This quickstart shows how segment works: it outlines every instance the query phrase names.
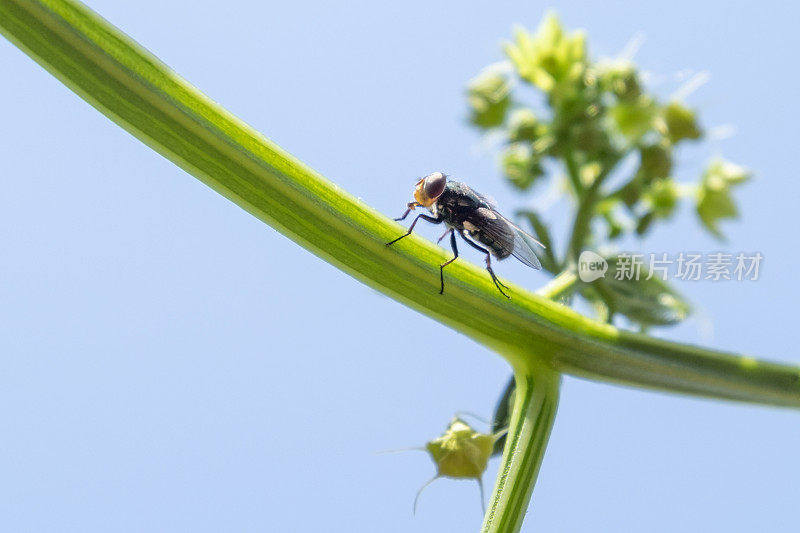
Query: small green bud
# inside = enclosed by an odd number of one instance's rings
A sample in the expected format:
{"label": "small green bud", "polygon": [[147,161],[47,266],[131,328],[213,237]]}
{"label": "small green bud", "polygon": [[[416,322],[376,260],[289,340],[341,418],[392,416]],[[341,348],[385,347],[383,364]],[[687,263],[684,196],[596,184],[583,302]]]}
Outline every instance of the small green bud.
{"label": "small green bud", "polygon": [[560,84],[567,84],[582,80],[586,68],[587,58],[585,36],[581,31],[566,36],[562,26],[555,14],[549,13],[533,35],[520,28],[515,31],[515,39],[513,43],[506,43],[504,47],[507,55],[512,62],[521,78],[548,93],[557,89]]}
{"label": "small green bud", "polygon": [[653,128],[654,120],[656,117],[657,108],[654,101],[649,96],[642,96],[630,102],[620,102],[611,108],[610,112],[619,130],[622,134],[630,139],[635,140],[640,138]]}
{"label": "small green bud", "polygon": [[535,114],[530,109],[524,108],[513,111],[509,119],[509,140],[512,142],[524,141],[533,142],[542,137],[547,131],[547,126],[539,121]]}
{"label": "small green bud", "polygon": [[447,477],[459,479],[475,479],[479,485],[483,505],[483,493],[482,476],[486,469],[497,440],[507,433],[505,429],[493,434],[485,434],[477,431],[459,417],[454,417],[445,431],[440,437],[432,440],[426,444],[426,449],[435,463],[437,471],[436,475],[418,491],[414,503],[415,512],[420,493],[431,483],[440,477]]}
{"label": "small green bud", "polygon": [[671,143],[675,144],[685,139],[691,139],[695,140],[701,138],[702,134],[694,112],[679,102],[673,101],[668,104],[661,110],[661,114],[659,122],[659,129],[663,135],[667,136]]}
{"label": "small green bud", "polygon": [[608,142],[607,133],[599,120],[591,119],[574,125],[570,130],[570,134],[575,147],[588,154],[595,154],[601,151],[608,146]]}
{"label": "small green bud", "polygon": [[640,163],[637,174],[646,184],[657,178],[664,178],[670,175],[672,171],[672,147],[665,143],[659,143],[645,146],[640,149]]}
{"label": "small green bud", "polygon": [[650,205],[652,214],[656,217],[661,218],[669,218],[674,212],[680,195],[678,188],[672,179],[656,179],[650,186],[645,194],[645,197]]}
{"label": "small green bud", "polygon": [[458,417],[455,417],[442,435],[426,444],[426,448],[430,454],[437,468],[437,476],[443,476],[455,478],[480,478],[486,469],[496,438],[495,436],[478,432]]}
{"label": "small green bud", "polygon": [[500,73],[498,66],[490,66],[482,71],[468,83],[467,95],[471,113],[470,121],[473,125],[483,128],[490,128],[502,125],[505,120],[507,112],[511,103],[510,93],[511,85],[507,77]]}
{"label": "small green bud", "polygon": [[643,146],[639,151],[640,161],[639,167],[632,179],[619,190],[617,195],[629,208],[633,208],[642,198],[650,184],[655,180],[666,178],[672,170],[672,148],[666,141],[661,143]]}
{"label": "small green bud", "polygon": [[698,215],[705,226],[712,234],[719,238],[724,238],[718,227],[718,221],[727,218],[734,218],[738,217],[738,211],[731,192],[732,187],[745,182],[751,177],[751,173],[745,168],[721,159],[717,159],[711,162],[704,173],[697,194],[697,202],[696,207]]}
{"label": "small green bud", "polygon": [[540,159],[538,154],[534,152],[533,147],[528,143],[518,142],[508,146],[502,156],[502,165],[505,175],[514,186],[521,190],[527,190],[543,173],[540,163]]}
{"label": "small green bud", "polygon": [[642,95],[642,86],[635,65],[628,61],[617,61],[601,66],[599,70],[599,78],[601,86],[603,90],[613,93],[620,101],[633,102]]}

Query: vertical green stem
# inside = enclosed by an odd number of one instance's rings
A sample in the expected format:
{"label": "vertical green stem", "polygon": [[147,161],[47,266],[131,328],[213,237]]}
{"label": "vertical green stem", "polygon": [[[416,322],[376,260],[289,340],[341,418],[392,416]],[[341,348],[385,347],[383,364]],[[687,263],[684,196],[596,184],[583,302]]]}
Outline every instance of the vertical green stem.
{"label": "vertical green stem", "polygon": [[591,222],[594,215],[595,206],[599,198],[599,188],[600,178],[598,177],[593,185],[588,188],[580,199],[574,222],[572,231],[568,245],[567,256],[565,262],[568,266],[577,264],[578,257],[591,229]]}
{"label": "vertical green stem", "polygon": [[[591,232],[591,223],[594,216],[596,206],[602,196],[600,188],[605,179],[609,176],[628,149],[607,158],[603,163],[603,168],[592,184],[585,189],[579,200],[572,232],[569,240],[565,262],[567,266],[576,264],[582,248]],[[570,173],[578,172],[577,167],[573,164],[569,166]]]}
{"label": "vertical green stem", "polygon": [[515,374],[516,392],[512,417],[501,466],[492,496],[491,502],[484,519],[482,531],[486,533],[509,533],[519,531],[525,516],[556,414],[560,385],[560,375],[549,368],[537,368],[517,369]]}
{"label": "vertical green stem", "polygon": [[573,189],[576,198],[581,198],[583,195],[583,185],[580,179],[580,174],[579,167],[575,158],[575,154],[572,150],[568,150],[565,154],[565,161],[567,170],[567,174]]}

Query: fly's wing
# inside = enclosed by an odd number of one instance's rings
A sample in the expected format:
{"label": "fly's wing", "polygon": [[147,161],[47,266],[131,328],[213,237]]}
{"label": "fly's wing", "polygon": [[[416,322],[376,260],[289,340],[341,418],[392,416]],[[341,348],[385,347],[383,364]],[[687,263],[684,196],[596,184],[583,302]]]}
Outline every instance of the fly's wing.
{"label": "fly's wing", "polygon": [[487,207],[496,212],[498,207],[496,200],[492,197],[473,191],[486,205]]}
{"label": "fly's wing", "polygon": [[515,227],[516,233],[514,243],[514,248],[512,255],[518,259],[523,263],[535,269],[540,270],[541,268],[541,264],[533,249],[527,241],[527,239],[530,239],[537,243],[538,241],[523,231]]}
{"label": "fly's wing", "polygon": [[536,239],[500,214],[494,211],[497,216],[508,224],[514,234],[512,255],[526,265],[535,269],[540,270],[541,264],[534,250],[535,245],[545,248],[543,244]]}
{"label": "fly's wing", "polygon": [[[479,223],[480,231],[492,240],[492,248],[499,252],[504,252],[499,257],[505,257],[512,255],[524,264],[537,270],[541,269],[541,264],[532,248],[536,245],[545,247],[535,239],[495,210],[493,209],[482,208],[477,211],[482,215]],[[487,213],[483,210],[491,212]]]}

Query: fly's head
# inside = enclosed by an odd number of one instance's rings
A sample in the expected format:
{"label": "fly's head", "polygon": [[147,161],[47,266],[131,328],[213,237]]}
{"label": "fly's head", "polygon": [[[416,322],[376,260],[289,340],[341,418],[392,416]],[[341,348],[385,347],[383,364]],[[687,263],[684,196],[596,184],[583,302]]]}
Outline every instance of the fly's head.
{"label": "fly's head", "polygon": [[410,203],[408,207],[413,209],[413,206],[422,206],[430,209],[435,203],[445,190],[446,182],[446,176],[440,172],[433,172],[417,182],[414,194],[415,202]]}

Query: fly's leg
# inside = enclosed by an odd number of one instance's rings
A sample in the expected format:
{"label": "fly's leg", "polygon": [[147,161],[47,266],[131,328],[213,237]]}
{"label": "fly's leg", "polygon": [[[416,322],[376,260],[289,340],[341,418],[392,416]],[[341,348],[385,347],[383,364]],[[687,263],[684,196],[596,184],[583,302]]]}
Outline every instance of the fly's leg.
{"label": "fly's leg", "polygon": [[395,221],[401,221],[405,219],[411,211],[413,209],[409,208],[404,212],[404,214],[397,218],[392,219]]}
{"label": "fly's leg", "polygon": [[503,291],[503,287],[507,289],[509,288],[503,284],[499,280],[495,274],[491,266],[491,255],[489,251],[482,247],[478,245],[468,238],[462,231],[460,234],[465,241],[471,246],[476,249],[486,254],[486,268],[488,272],[489,272],[494,283],[497,288],[506,298],[511,298]]}
{"label": "fly's leg", "polygon": [[486,267],[499,291],[505,296],[510,299],[510,297],[501,289],[503,288],[508,289],[508,287],[502,283],[499,279],[495,274],[491,266],[491,256],[489,252],[487,252],[486,259]]}
{"label": "fly's leg", "polygon": [[[437,224],[441,223],[443,220],[441,217],[437,218],[423,214],[419,214],[414,220],[410,226],[407,232],[396,239],[395,239],[385,244],[389,246],[404,238],[408,236],[412,233],[415,226],[420,219],[423,219],[430,222]],[[400,218],[405,218],[410,210],[410,207],[405,215]]]}
{"label": "fly's leg", "polygon": [[440,281],[441,283],[440,294],[443,294],[444,288],[443,269],[458,258],[458,252],[455,234],[452,229],[445,233],[442,238],[449,233],[451,237],[451,246],[454,253],[454,257],[440,265]]}
{"label": "fly's leg", "polygon": [[486,261],[487,265],[487,269],[494,277],[494,281],[501,286],[506,289],[509,289],[509,287],[505,285],[495,276],[493,271],[491,267],[491,260],[490,262],[491,255],[487,253]]}
{"label": "fly's leg", "polygon": [[395,221],[401,221],[405,219],[412,210],[416,207],[420,205],[416,202],[410,202],[407,209],[403,215],[397,218],[393,219]]}
{"label": "fly's leg", "polygon": [[437,245],[439,243],[453,231],[452,229],[447,229],[439,238],[437,241]]}

